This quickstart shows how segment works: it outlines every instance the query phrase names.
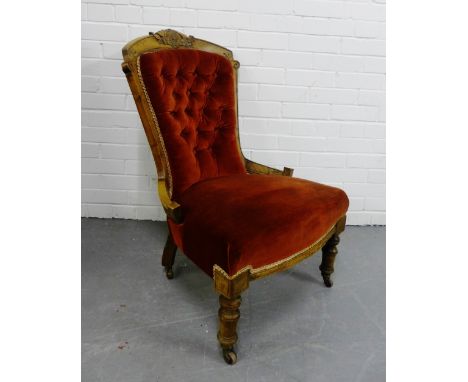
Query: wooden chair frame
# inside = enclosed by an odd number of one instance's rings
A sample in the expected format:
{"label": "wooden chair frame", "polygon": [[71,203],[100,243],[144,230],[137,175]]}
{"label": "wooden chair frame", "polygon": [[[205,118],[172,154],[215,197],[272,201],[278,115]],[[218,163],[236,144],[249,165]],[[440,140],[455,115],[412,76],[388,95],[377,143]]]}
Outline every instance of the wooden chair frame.
{"label": "wooden chair frame", "polygon": [[[158,192],[163,207],[168,217],[178,224],[183,221],[182,210],[179,204],[172,199],[171,180],[170,168],[157,120],[149,101],[139,70],[139,57],[144,53],[166,49],[193,49],[206,51],[224,56],[230,61],[234,69],[235,107],[237,115],[237,83],[239,62],[234,59],[232,51],[207,41],[188,36],[173,30],[167,29],[132,40],[122,50],[124,60],[122,67],[130,87],[156,164],[158,179]],[[343,216],[324,236],[310,246],[295,254],[283,260],[261,268],[254,269],[250,266],[245,267],[234,275],[230,276],[220,267],[215,265],[213,269],[214,288],[220,294],[219,325],[218,339],[223,351],[224,359],[230,364],[236,363],[237,357],[233,347],[237,341],[237,322],[240,316],[239,309],[241,301],[241,293],[249,287],[249,282],[289,268],[322,249],[322,262],[320,266],[320,270],[326,286],[331,288],[332,282],[330,277],[334,270],[334,262],[337,251],[336,247],[339,242],[339,235],[345,228],[346,216]],[[254,174],[271,174],[287,176],[292,176],[294,170],[285,166],[282,171],[252,161],[244,157],[240,145],[237,122],[236,133],[237,143],[240,154],[244,161],[247,172]],[[163,253],[162,264],[165,268],[168,279],[174,278],[172,268],[177,247],[169,233]]]}

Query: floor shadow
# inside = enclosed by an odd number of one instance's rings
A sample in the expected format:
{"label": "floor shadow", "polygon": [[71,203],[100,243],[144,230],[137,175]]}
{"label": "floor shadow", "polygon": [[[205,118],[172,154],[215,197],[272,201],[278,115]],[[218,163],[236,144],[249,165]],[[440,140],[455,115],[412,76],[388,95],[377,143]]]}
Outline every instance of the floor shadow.
{"label": "floor shadow", "polygon": [[298,280],[301,281],[314,283],[318,285],[323,286],[323,281],[322,279],[318,279],[313,276],[309,273],[298,270],[292,269],[287,272],[287,276],[289,276]]}
{"label": "floor shadow", "polygon": [[[282,307],[275,312],[276,319],[286,319],[292,309],[303,301],[310,293],[309,285],[314,284],[324,288],[322,280],[315,277],[307,272],[296,269],[291,269],[259,281],[252,282],[248,290],[243,293],[243,302],[240,307],[241,315],[244,319],[250,314],[249,310],[253,305],[274,303],[275,306]],[[169,281],[174,284],[174,295],[178,295],[181,300],[190,301],[206,311],[207,315],[213,313],[212,317],[207,318],[213,326],[217,328],[217,315],[218,305],[212,279],[205,274],[186,256],[178,250],[174,266],[174,279]],[[218,360],[219,356],[217,349],[205,349],[205,357]],[[186,346],[191,348],[195,351],[200,344],[194,343],[193,339],[187,338],[184,340]],[[304,287],[284,287],[289,284],[286,278],[291,278]],[[255,325],[255,331],[262,331],[262,326]]]}

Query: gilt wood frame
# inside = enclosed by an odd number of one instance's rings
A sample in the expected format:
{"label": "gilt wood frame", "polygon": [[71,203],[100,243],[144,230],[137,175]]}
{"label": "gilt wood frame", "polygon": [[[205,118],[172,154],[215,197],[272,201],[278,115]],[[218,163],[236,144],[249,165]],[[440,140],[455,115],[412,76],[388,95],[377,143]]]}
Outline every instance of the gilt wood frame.
{"label": "gilt wood frame", "polygon": [[[171,199],[170,175],[170,168],[156,117],[147,98],[146,91],[139,75],[139,57],[143,54],[165,49],[192,49],[201,50],[221,55],[228,59],[234,68],[235,106],[237,123],[236,124],[236,134],[238,150],[245,163],[246,169],[249,173],[292,176],[294,170],[285,166],[283,171],[254,162],[244,156],[240,145],[238,124],[237,87],[239,62],[234,59],[232,51],[211,42],[185,35],[181,33],[170,29],[148,34],[150,35],[137,38],[126,44],[122,50],[123,58],[122,69],[125,74],[130,87],[157,167],[158,183],[158,193],[167,216],[177,223],[181,222],[183,218],[180,206],[177,202]],[[327,234],[310,246],[280,262],[256,270],[249,266],[238,272],[234,276],[230,276],[216,264],[213,269],[213,274],[215,289],[221,294],[227,297],[234,297],[247,288],[250,280],[254,280],[291,267],[297,263],[321,249],[332,235],[341,233],[344,229],[346,218],[344,215],[335,225],[331,227]]]}
{"label": "gilt wood frame", "polygon": [[[257,174],[270,174],[288,176],[292,176],[294,170],[286,167],[282,170],[277,169],[251,161],[243,155],[240,145],[238,123],[237,87],[239,62],[234,59],[232,51],[210,42],[180,33],[173,30],[168,29],[137,38],[126,44],[122,50],[123,58],[122,69],[125,74],[133,96],[156,164],[158,179],[158,192],[163,207],[168,217],[177,223],[181,223],[183,219],[181,206],[172,197],[172,180],[170,167],[163,140],[160,133],[158,122],[141,77],[139,66],[139,59],[142,54],[167,49],[191,49],[200,50],[221,55],[229,60],[233,68],[234,78],[237,146],[248,173]],[[218,338],[223,349],[225,358],[228,363],[235,363],[236,357],[233,347],[237,339],[236,326],[239,316],[240,294],[249,287],[249,282],[289,268],[322,249],[323,256],[320,268],[326,286],[330,287],[332,283],[330,279],[339,240],[338,235],[345,229],[346,215],[344,215],[329,229],[327,233],[314,243],[298,252],[280,261],[255,269],[251,266],[246,267],[230,277],[219,265],[214,265],[213,270],[214,288],[220,295],[220,330]],[[165,267],[168,278],[173,278],[172,268],[176,247],[169,232],[162,262]]]}

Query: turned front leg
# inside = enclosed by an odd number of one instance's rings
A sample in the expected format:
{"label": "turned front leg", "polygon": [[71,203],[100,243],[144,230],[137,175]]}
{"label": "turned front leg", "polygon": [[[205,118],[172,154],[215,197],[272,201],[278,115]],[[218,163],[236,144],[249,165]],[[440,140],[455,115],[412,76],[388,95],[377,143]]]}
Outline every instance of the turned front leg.
{"label": "turned front leg", "polygon": [[322,249],[322,262],[319,268],[321,272],[324,282],[327,287],[331,287],[333,285],[333,281],[331,279],[331,275],[334,271],[334,266],[335,258],[338,252],[337,247],[340,241],[338,234],[334,234],[327,242]]}
{"label": "turned front leg", "polygon": [[237,323],[240,316],[239,308],[241,303],[241,297],[228,298],[220,294],[219,301],[220,306],[218,314],[219,318],[219,329],[217,337],[223,350],[223,357],[228,364],[235,364],[237,360],[237,356],[233,348],[236,343],[238,338],[237,333]]}
{"label": "turned front leg", "polygon": [[167,239],[163,252],[162,261],[162,265],[164,266],[167,278],[171,279],[174,277],[172,268],[174,263],[175,255],[176,255],[177,247],[170,232],[169,231]]}

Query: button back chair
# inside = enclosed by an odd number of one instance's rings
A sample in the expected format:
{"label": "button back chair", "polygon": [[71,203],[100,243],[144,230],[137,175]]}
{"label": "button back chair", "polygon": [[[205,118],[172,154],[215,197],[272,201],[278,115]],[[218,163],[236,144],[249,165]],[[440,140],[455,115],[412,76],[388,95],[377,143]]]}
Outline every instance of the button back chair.
{"label": "button back chair", "polygon": [[281,171],[252,161],[244,157],[239,144],[237,109],[237,82],[239,62],[233,59],[233,53],[224,47],[171,30],[163,30],[131,41],[124,47],[122,68],[128,81],[157,167],[159,196],[167,217],[169,232],[161,260],[168,278],[172,279],[175,253],[178,248],[196,265],[214,280],[214,288],[219,294],[219,330],[217,336],[227,363],[234,364],[238,358],[233,348],[237,341],[236,327],[240,315],[241,293],[247,289],[252,281],[289,268],[321,249],[322,257],[320,269],[325,285],[330,288],[339,235],[344,229],[347,209],[349,204],[346,194],[340,189],[309,181],[292,177],[293,169],[285,168]]}

